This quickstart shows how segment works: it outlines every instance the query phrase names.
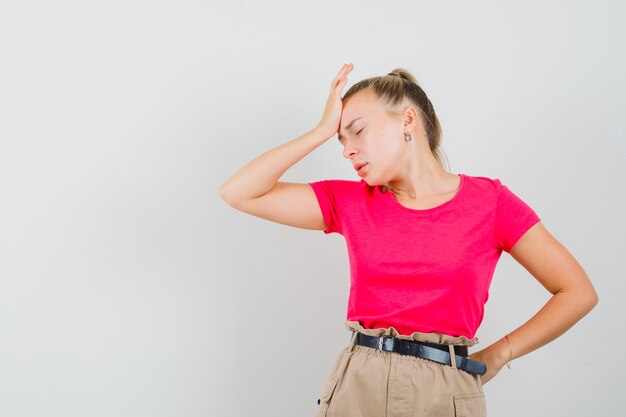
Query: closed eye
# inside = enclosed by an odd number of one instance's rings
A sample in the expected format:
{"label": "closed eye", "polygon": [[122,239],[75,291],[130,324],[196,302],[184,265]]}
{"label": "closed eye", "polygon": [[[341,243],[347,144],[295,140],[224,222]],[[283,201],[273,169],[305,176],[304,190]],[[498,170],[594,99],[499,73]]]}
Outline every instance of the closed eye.
{"label": "closed eye", "polygon": [[[357,132],[356,133],[355,135],[357,135],[363,131],[365,129],[363,128]],[[337,137],[339,138],[338,139],[339,143],[342,143],[342,138]]]}

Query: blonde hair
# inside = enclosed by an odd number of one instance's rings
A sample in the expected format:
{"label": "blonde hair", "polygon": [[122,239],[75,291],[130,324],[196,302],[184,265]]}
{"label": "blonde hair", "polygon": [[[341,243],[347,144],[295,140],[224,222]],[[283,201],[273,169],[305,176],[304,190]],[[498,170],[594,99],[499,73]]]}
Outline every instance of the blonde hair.
{"label": "blonde hair", "polygon": [[[353,85],[348,89],[343,97],[344,100],[362,90],[369,89],[374,92],[376,96],[384,101],[387,105],[387,111],[391,114],[397,114],[396,107],[402,102],[405,97],[411,102],[420,110],[422,123],[425,129],[430,150],[435,158],[446,172],[447,159],[440,146],[442,138],[442,134],[441,127],[433,106],[426,94],[412,74],[404,68],[395,68],[391,72],[384,76],[371,77],[360,81]],[[444,159],[446,163],[444,167]]]}

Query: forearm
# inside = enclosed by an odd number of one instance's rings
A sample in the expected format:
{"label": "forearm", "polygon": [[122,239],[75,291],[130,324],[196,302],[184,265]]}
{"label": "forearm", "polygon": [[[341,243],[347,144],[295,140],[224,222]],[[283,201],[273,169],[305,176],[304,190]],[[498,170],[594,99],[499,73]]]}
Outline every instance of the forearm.
{"label": "forearm", "polygon": [[563,291],[554,294],[542,308],[534,316],[521,326],[508,334],[509,344],[504,336],[489,347],[498,351],[498,357],[503,365],[510,359],[518,358],[543,346],[552,341],[564,333],[589,312],[597,303],[597,297],[587,292]]}
{"label": "forearm", "polygon": [[316,127],[299,137],[269,150],[254,159],[233,175],[220,187],[220,194],[225,201],[231,202],[255,198],[264,194],[273,188],[285,171],[329,139],[325,133]]}

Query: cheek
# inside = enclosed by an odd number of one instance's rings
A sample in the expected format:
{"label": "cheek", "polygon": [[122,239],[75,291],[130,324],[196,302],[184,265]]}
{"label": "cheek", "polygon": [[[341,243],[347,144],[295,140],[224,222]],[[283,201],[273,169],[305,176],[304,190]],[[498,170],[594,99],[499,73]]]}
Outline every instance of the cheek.
{"label": "cheek", "polygon": [[402,151],[401,147],[400,147],[386,136],[381,135],[373,141],[372,152],[372,156],[380,163],[385,165],[392,164],[395,162]]}

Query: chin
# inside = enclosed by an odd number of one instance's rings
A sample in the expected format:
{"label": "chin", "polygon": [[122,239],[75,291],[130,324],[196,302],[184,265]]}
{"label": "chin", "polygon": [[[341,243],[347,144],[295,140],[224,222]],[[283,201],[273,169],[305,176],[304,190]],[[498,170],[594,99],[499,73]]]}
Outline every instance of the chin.
{"label": "chin", "polygon": [[366,177],[367,178],[360,178],[363,180],[369,185],[373,187],[377,186],[384,185],[384,182]]}

